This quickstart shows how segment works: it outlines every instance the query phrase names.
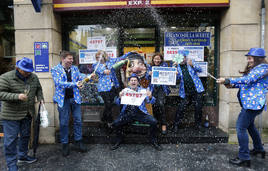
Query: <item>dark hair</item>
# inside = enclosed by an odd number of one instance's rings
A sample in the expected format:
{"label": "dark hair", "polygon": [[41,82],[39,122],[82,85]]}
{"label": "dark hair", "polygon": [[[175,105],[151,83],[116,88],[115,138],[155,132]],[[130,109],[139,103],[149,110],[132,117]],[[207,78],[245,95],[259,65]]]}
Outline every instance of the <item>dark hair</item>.
{"label": "dark hair", "polygon": [[163,55],[159,52],[158,52],[154,53],[154,55],[152,57],[152,66],[156,66],[155,65],[154,61],[153,61],[156,56],[160,56],[161,60],[161,63],[159,64],[162,64],[164,60]]}
{"label": "dark hair", "polygon": [[267,60],[266,62],[265,58],[261,57],[252,56],[254,60],[254,62],[253,66],[249,66],[249,64],[247,64],[244,70],[245,71],[239,71],[240,74],[245,74],[245,75],[249,73],[251,69],[252,69],[258,65],[263,63],[267,64]]}
{"label": "dark hair", "polygon": [[59,52],[61,53],[59,55],[60,57],[65,59],[66,57],[70,55],[70,56],[74,56],[71,52],[63,50]]}

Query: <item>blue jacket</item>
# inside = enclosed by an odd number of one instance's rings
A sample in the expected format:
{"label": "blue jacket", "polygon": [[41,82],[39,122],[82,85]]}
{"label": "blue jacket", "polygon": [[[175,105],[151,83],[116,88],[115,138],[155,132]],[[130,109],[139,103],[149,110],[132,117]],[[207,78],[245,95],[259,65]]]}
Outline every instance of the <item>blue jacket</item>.
{"label": "blue jacket", "polygon": [[[204,88],[202,83],[200,79],[197,74],[198,72],[202,72],[202,68],[196,63],[194,62],[196,61],[192,61],[193,65],[193,67],[187,64],[187,68],[190,75],[193,81],[197,92],[200,93],[204,91]],[[184,86],[183,75],[180,65],[178,65],[177,69],[178,73],[177,75],[177,79],[180,80],[179,96],[182,98],[185,98],[185,91]]]}
{"label": "blue jacket", "polygon": [[268,72],[268,64],[260,64],[253,68],[248,74],[238,78],[230,78],[230,83],[232,87],[239,88],[240,90],[240,98],[242,105],[244,109],[259,110],[263,108],[263,107],[266,103],[266,95],[268,88],[268,80],[267,76]]}
{"label": "blue jacket", "polygon": [[[170,91],[169,86],[165,85],[160,85],[167,96],[168,94],[169,96]],[[149,88],[150,86],[150,91],[152,91],[152,93],[153,93],[155,86],[158,86],[150,83]],[[168,67],[168,64],[166,62],[162,62],[159,67]],[[148,79],[151,83],[151,76],[148,74],[146,74],[146,79]],[[148,71],[147,73],[151,71],[152,71],[152,67],[154,66],[149,65],[148,67]]]}
{"label": "blue jacket", "polygon": [[[156,99],[154,99],[156,98],[152,96],[152,97],[153,98],[149,99],[148,95],[143,102],[139,107],[140,110],[144,113],[150,115],[148,111],[147,110],[147,109],[145,105],[147,103],[154,104]],[[123,114],[124,113],[127,106],[128,105],[123,105],[123,107],[120,114]],[[116,104],[119,105],[121,104],[121,98],[117,98],[116,100]],[[138,88],[137,92],[139,92],[143,89],[145,88],[139,87]]]}
{"label": "blue jacket", "polygon": [[[118,58],[110,58],[110,59],[106,61],[105,65],[100,63],[96,71],[96,72],[98,76],[99,77],[97,86],[98,92],[106,92],[111,90],[112,88],[112,86],[119,87],[119,82],[116,76],[116,72],[115,71],[112,67],[113,65],[121,60],[127,59],[125,58],[131,53],[128,53]],[[111,71],[109,75],[104,74],[104,70],[106,70],[107,69]],[[94,71],[98,63],[93,64],[94,69]]]}
{"label": "blue jacket", "polygon": [[86,76],[86,75],[80,73],[77,67],[75,66],[71,66],[71,74],[72,82],[67,82],[67,76],[65,71],[62,65],[60,64],[57,65],[51,69],[52,76],[55,84],[55,94],[53,98],[54,102],[56,102],[57,103],[59,107],[63,107],[64,103],[65,89],[68,88],[73,88],[74,97],[75,101],[77,104],[81,104],[81,97],[79,91],[79,90],[76,84],[78,81],[82,81]]}

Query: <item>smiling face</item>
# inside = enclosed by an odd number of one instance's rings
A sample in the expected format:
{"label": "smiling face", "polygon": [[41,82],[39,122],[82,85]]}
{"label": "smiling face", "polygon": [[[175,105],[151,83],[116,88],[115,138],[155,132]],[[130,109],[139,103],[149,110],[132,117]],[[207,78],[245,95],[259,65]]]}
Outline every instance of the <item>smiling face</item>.
{"label": "smiling face", "polygon": [[160,56],[158,55],[153,58],[153,62],[155,66],[159,66],[161,64],[162,60]]}
{"label": "smiling face", "polygon": [[249,66],[252,67],[254,64],[254,57],[250,56],[247,56],[247,61]]}
{"label": "smiling face", "polygon": [[73,56],[72,55],[68,55],[64,58],[62,58],[62,65],[66,68],[70,68],[73,63]]}

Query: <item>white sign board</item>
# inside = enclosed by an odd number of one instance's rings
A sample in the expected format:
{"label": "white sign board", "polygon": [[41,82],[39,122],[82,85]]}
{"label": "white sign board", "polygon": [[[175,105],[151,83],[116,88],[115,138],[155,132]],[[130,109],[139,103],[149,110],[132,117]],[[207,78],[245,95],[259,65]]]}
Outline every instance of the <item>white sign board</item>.
{"label": "white sign board", "polygon": [[80,49],[79,52],[79,64],[92,64],[96,62],[95,54],[96,54],[98,50],[94,50]]}
{"label": "white sign board", "polygon": [[202,72],[198,72],[198,76],[201,77],[207,77],[208,75],[207,76],[208,67],[208,63],[206,62],[195,62],[202,68]]}
{"label": "white sign board", "polygon": [[88,37],[87,40],[87,49],[101,50],[105,50],[106,48],[106,38],[103,36],[98,36],[96,37]]}
{"label": "white sign board", "polygon": [[173,67],[152,67],[152,71],[151,84],[169,85],[176,85],[176,75],[177,69]]}
{"label": "white sign board", "polygon": [[142,90],[139,92],[137,92],[128,88],[126,88],[122,90],[123,94],[122,92],[121,100],[121,104],[131,105],[140,106],[143,102],[147,95],[146,93],[146,89]]}
{"label": "white sign board", "polygon": [[115,47],[107,47],[106,50],[107,55],[112,58],[116,58],[117,56],[117,48]]}
{"label": "white sign board", "polygon": [[189,51],[189,55],[187,57],[196,61],[204,61],[204,46],[165,46],[164,49],[164,56],[165,60],[172,60],[175,55],[178,54],[179,49],[181,51],[185,50],[188,51]]}

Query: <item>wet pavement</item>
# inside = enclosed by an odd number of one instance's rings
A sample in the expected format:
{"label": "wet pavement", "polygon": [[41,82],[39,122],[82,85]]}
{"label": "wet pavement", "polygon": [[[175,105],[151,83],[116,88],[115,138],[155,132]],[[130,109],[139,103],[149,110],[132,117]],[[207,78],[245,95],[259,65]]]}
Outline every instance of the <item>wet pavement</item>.
{"label": "wet pavement", "polygon": [[[109,144],[87,144],[89,151],[85,153],[76,152],[72,145],[70,156],[66,157],[61,157],[61,148],[60,144],[46,145],[40,145],[37,152],[38,162],[28,165],[21,166],[19,170],[26,171],[73,171],[129,171],[194,171],[198,171],[217,170],[221,171],[226,170],[256,170],[263,171],[268,170],[268,156],[266,153],[266,159],[262,159],[259,157],[252,157],[251,168],[237,167],[229,164],[228,161],[229,157],[236,157],[238,148],[238,145],[234,144],[219,143],[217,144],[162,144],[163,151],[157,151],[148,144],[122,144],[119,149],[111,152]],[[0,170],[6,170],[5,161],[3,155],[3,146],[0,142]],[[268,143],[265,146],[266,151],[268,151]]]}

